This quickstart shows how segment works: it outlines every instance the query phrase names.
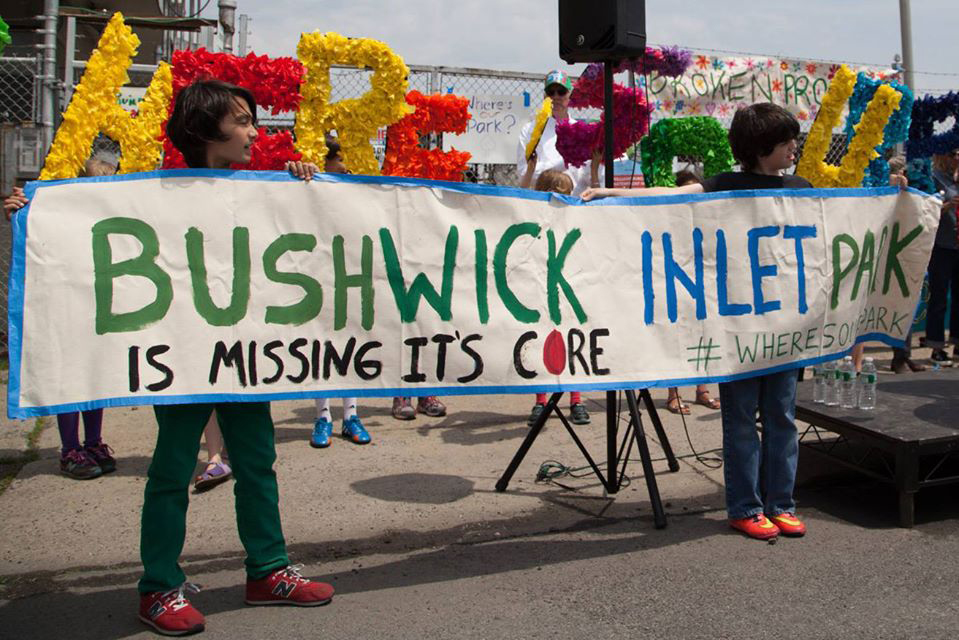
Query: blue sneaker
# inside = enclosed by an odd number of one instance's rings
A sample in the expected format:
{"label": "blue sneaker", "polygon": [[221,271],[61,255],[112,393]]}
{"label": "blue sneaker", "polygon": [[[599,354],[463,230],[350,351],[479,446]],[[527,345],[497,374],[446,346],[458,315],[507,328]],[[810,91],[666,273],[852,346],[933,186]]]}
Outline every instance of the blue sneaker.
{"label": "blue sneaker", "polygon": [[310,441],[311,446],[315,448],[327,448],[331,443],[331,437],[333,429],[333,424],[327,420],[322,418],[315,421],[312,435]]}
{"label": "blue sneaker", "polygon": [[369,434],[363,426],[358,416],[354,416],[344,421],[343,425],[342,436],[350,440],[356,444],[366,444],[370,442],[371,438]]}

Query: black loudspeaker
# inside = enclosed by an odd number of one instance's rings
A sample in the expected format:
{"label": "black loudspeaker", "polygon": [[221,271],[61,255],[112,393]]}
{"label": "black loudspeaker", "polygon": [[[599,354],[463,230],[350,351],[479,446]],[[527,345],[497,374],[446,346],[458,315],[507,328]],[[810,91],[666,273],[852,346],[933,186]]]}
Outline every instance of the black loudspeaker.
{"label": "black loudspeaker", "polygon": [[640,57],[644,54],[646,42],[645,21],[645,0],[559,0],[559,57],[569,63],[606,61]]}

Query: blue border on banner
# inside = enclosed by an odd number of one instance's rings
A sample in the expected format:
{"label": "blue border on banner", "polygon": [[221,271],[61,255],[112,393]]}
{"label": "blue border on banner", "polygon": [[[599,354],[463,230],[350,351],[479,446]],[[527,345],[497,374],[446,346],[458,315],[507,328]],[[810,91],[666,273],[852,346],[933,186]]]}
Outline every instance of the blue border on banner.
{"label": "blue border on banner", "polygon": [[[12,219],[13,248],[8,285],[8,346],[9,350],[8,417],[20,419],[101,408],[171,404],[266,401],[352,396],[369,398],[424,394],[451,395],[513,394],[564,391],[606,391],[627,388],[650,388],[726,382],[796,369],[840,358],[851,353],[852,347],[844,351],[733,375],[600,383],[491,386],[475,386],[356,389],[253,394],[249,393],[169,395],[108,398],[94,401],[41,407],[22,408],[19,404],[22,361],[26,235],[30,203]],[[573,206],[648,206],[740,198],[855,198],[896,195],[902,190],[898,187],[752,190],[691,194],[605,198],[588,202],[573,197],[512,187],[397,177],[318,173],[313,179],[320,182],[426,187],[467,194],[517,198],[543,202],[556,199]],[[244,181],[287,182],[299,181],[287,172],[198,169],[177,169],[27,183],[24,188],[26,197],[31,201],[39,189],[80,182],[109,182],[172,178],[219,178]],[[855,342],[880,341],[892,347],[904,347],[904,341],[879,333],[869,333],[858,337]],[[919,195],[929,195],[910,187],[906,191]]]}

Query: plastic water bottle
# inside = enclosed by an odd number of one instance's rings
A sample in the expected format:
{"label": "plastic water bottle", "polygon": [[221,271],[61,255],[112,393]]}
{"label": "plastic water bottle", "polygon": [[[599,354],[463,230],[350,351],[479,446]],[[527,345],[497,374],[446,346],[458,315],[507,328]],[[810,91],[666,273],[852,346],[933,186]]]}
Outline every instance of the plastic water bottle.
{"label": "plastic water bottle", "polygon": [[861,372],[859,382],[859,400],[858,405],[860,409],[867,410],[871,410],[876,407],[877,395],[877,371],[872,357],[866,357]]}
{"label": "plastic water bottle", "polygon": [[856,372],[851,356],[846,356],[843,360],[839,370],[840,374],[839,397],[839,403],[842,408],[854,408],[857,406],[856,381]]}
{"label": "plastic water bottle", "polygon": [[823,369],[823,364],[818,364],[813,367],[813,403],[824,403],[825,398],[826,386],[825,373]]}
{"label": "plastic water bottle", "polygon": [[839,403],[839,395],[838,391],[839,385],[837,366],[836,361],[826,361],[822,366],[824,381],[824,399],[823,401],[826,406],[837,406]]}

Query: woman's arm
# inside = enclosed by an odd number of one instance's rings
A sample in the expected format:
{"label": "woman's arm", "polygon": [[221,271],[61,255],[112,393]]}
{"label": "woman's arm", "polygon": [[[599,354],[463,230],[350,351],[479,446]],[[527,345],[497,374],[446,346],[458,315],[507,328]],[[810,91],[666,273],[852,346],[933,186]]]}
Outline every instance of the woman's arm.
{"label": "woman's arm", "polygon": [[535,150],[527,161],[526,170],[519,180],[519,187],[527,189],[531,187],[532,176],[534,175],[537,163],[537,155]]}

